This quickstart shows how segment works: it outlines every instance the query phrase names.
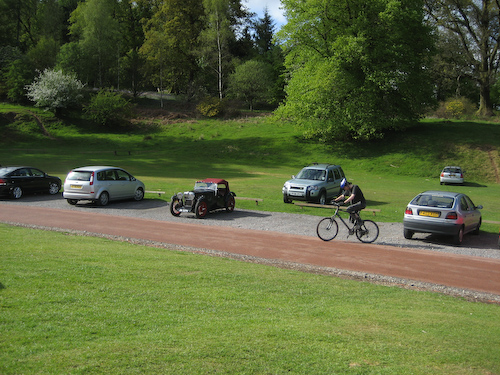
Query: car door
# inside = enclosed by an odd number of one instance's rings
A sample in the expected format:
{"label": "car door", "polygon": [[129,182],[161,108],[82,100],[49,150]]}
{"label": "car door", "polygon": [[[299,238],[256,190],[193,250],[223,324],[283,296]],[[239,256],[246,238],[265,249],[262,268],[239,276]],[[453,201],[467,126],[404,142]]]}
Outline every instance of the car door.
{"label": "car door", "polygon": [[45,177],[45,173],[40,170],[35,168],[30,168],[30,172],[32,179],[31,186],[32,184],[32,191],[36,191],[38,192],[43,191],[47,191],[48,189],[48,183],[46,178]]}
{"label": "car door", "polygon": [[134,196],[135,192],[135,185],[132,180],[132,176],[123,170],[119,169],[115,169],[116,176],[115,187],[118,194],[120,198],[130,198]]}
{"label": "car door", "polygon": [[465,227],[467,232],[474,230],[477,226],[480,220],[481,216],[480,211],[476,209],[476,207],[468,196],[464,195],[461,198],[461,208],[462,206],[467,209],[464,212],[464,221]]}
{"label": "car door", "polygon": [[29,168],[20,168],[15,171],[10,175],[11,179],[11,182],[16,186],[20,186],[24,192],[32,192],[33,190],[33,179],[30,172]]}

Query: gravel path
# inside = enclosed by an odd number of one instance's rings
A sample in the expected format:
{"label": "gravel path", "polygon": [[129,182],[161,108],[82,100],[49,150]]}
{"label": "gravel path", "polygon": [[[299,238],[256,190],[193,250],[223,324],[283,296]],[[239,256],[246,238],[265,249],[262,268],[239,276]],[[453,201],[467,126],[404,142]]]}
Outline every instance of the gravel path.
{"label": "gravel path", "polygon": [[[157,199],[146,199],[140,202],[127,201],[110,203],[107,207],[101,207],[85,202],[80,202],[77,206],[72,206],[59,196],[36,195],[34,196],[27,196],[20,200],[2,200],[8,204],[31,205],[76,211],[95,212],[112,215],[136,217],[155,220],[180,222],[268,231],[309,236],[316,236],[316,226],[321,217],[312,215],[281,213],[251,210],[244,210],[236,208],[232,214],[221,211],[212,212],[204,220],[196,219],[194,214],[183,213],[178,217],[173,217],[169,211],[169,202]],[[377,222],[381,231],[375,244],[444,252],[466,255],[500,259],[500,250],[498,246],[498,236],[493,234],[481,232],[479,237],[471,234],[465,235],[462,246],[456,246],[451,243],[451,239],[446,237],[423,234],[415,234],[413,239],[407,241],[403,236],[403,223],[387,223]],[[358,242],[355,236],[348,236],[347,230],[341,226],[337,240]],[[366,213],[363,218],[377,221],[376,217]],[[324,214],[326,217],[331,210],[324,210]]]}

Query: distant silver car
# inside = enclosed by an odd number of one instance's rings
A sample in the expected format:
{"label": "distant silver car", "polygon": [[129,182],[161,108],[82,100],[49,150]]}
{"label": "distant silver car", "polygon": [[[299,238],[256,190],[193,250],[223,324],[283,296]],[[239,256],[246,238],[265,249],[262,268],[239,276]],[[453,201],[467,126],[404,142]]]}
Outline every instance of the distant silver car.
{"label": "distant silver car", "polygon": [[445,166],[441,172],[440,177],[440,185],[449,183],[458,184],[463,184],[464,182],[464,171],[462,171],[461,167],[457,166]]}
{"label": "distant silver car", "polygon": [[404,238],[411,239],[414,233],[418,232],[439,234],[453,236],[454,242],[458,245],[462,243],[464,234],[471,232],[475,234],[479,234],[479,230],[482,223],[482,219],[480,210],[483,206],[475,206],[471,199],[467,195],[460,193],[437,191],[425,191],[412,199],[405,210],[403,223],[404,225]]}
{"label": "distant silver car", "polygon": [[108,166],[88,166],[74,169],[70,171],[65,180],[64,187],[63,196],[69,204],[73,205],[77,204],[79,200],[89,200],[104,206],[113,200],[133,199],[140,202],[144,197],[145,187],[143,183],[124,170],[120,168]]}

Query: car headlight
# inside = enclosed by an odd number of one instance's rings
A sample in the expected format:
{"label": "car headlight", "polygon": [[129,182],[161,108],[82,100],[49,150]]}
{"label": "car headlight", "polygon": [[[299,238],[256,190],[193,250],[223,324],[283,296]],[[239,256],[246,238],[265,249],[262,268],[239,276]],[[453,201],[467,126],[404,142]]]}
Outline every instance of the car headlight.
{"label": "car headlight", "polygon": [[312,191],[317,191],[319,189],[318,186],[309,186],[308,185],[307,190]]}
{"label": "car headlight", "polygon": [[181,192],[177,193],[177,198],[178,200],[182,200],[183,198],[183,194],[184,193]]}
{"label": "car headlight", "polygon": [[194,192],[190,191],[191,192],[185,192],[185,198],[188,200],[193,200],[195,196]]}

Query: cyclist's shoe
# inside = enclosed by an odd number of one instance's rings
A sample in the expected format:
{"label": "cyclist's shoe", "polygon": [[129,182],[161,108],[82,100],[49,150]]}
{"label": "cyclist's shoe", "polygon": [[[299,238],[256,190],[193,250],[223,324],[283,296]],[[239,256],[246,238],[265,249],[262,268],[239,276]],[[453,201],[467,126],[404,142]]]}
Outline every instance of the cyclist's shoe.
{"label": "cyclist's shoe", "polygon": [[349,235],[353,235],[355,233],[355,229],[353,229],[355,228],[349,229],[349,233],[348,231]]}

